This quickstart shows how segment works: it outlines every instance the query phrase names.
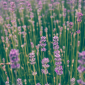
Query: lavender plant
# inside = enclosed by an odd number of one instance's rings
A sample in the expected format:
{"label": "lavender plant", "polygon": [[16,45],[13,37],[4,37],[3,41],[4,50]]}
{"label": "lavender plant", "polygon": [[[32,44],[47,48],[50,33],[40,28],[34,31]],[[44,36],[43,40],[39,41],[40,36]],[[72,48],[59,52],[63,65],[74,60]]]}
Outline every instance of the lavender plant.
{"label": "lavender plant", "polygon": [[84,53],[85,47],[85,0],[0,0],[0,85],[85,85],[85,77],[84,79],[85,73],[85,51]]}

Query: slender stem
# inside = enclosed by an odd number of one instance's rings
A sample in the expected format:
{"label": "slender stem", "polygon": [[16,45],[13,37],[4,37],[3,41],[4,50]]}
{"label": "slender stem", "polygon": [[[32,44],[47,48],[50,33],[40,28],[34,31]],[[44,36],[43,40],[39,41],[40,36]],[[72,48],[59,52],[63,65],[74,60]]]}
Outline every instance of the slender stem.
{"label": "slender stem", "polygon": [[60,77],[60,85],[61,83],[61,75]]}
{"label": "slender stem", "polygon": [[[77,54],[76,59],[76,79],[77,77],[77,66],[78,54],[78,46],[77,44],[77,49],[76,56]],[[77,34],[77,43],[78,45],[79,34]],[[78,31],[79,29],[79,22],[78,24]]]}
{"label": "slender stem", "polygon": [[[45,73],[46,82],[47,84],[47,75]],[[46,73],[46,69],[45,67],[45,71]]]}
{"label": "slender stem", "polygon": [[15,85],[17,85],[17,69],[13,70],[15,71]]}
{"label": "slender stem", "polygon": [[39,50],[37,50],[38,54],[37,55],[38,62],[39,74],[40,76],[40,71],[39,60]]}
{"label": "slender stem", "polygon": [[44,51],[43,53],[43,59],[44,57]]}
{"label": "slender stem", "polygon": [[[36,85],[36,76],[34,75],[34,79],[35,85]],[[35,73],[35,68],[33,64],[34,73]]]}
{"label": "slender stem", "polygon": [[56,77],[56,85],[58,85],[58,74]]}

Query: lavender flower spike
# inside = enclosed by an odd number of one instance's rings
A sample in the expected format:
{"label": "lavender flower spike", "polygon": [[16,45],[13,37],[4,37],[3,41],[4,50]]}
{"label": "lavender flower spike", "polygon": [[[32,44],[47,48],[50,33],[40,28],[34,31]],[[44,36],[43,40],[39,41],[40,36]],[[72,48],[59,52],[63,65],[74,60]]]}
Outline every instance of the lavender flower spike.
{"label": "lavender flower spike", "polygon": [[59,49],[58,40],[59,40],[57,36],[54,36],[53,39],[53,46],[55,59],[56,62],[55,63],[56,66],[55,71],[57,74],[58,75],[62,75],[63,73],[63,69],[61,65],[62,64],[60,56],[59,52],[60,53],[58,49]]}
{"label": "lavender flower spike", "polygon": [[19,77],[17,80],[17,85],[23,85],[22,82],[22,81]]}
{"label": "lavender flower spike", "polygon": [[11,49],[9,56],[10,57],[11,67],[13,69],[20,68],[20,64],[18,64],[19,58],[18,59],[19,54],[19,50],[13,49]]}

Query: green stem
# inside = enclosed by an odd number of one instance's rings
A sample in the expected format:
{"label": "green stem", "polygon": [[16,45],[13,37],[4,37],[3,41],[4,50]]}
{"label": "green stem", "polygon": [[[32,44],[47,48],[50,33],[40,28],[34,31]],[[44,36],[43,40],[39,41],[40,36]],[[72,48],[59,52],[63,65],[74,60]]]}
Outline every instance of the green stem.
{"label": "green stem", "polygon": [[[34,75],[34,79],[35,85],[36,85],[36,76]],[[35,68],[33,64],[34,73],[35,73]]]}
{"label": "green stem", "polygon": [[58,74],[56,77],[56,85],[58,85]]}

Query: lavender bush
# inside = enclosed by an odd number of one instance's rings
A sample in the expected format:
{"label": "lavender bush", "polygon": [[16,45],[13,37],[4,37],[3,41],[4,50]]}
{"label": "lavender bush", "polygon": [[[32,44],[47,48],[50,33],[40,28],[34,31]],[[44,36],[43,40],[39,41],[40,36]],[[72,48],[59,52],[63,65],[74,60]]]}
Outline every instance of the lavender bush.
{"label": "lavender bush", "polygon": [[85,0],[0,0],[0,85],[85,85],[85,34]]}

